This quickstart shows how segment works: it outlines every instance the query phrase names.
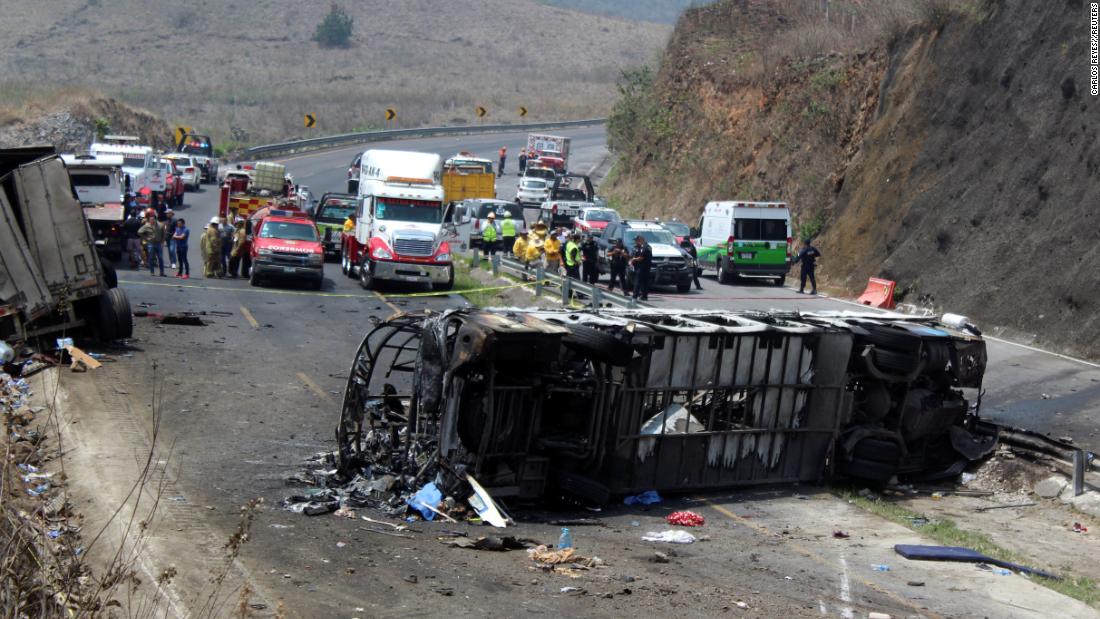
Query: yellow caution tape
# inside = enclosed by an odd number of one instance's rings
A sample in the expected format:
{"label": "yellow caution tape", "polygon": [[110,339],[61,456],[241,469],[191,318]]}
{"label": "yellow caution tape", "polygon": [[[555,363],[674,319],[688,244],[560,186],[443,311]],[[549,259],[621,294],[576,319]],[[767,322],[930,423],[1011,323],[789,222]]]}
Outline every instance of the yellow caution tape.
{"label": "yellow caution tape", "polygon": [[427,292],[423,293],[389,294],[383,295],[387,298],[428,297],[433,296],[446,296],[454,294],[463,295],[469,293],[503,290],[531,286],[535,285],[535,281],[504,286],[476,288],[472,289]]}

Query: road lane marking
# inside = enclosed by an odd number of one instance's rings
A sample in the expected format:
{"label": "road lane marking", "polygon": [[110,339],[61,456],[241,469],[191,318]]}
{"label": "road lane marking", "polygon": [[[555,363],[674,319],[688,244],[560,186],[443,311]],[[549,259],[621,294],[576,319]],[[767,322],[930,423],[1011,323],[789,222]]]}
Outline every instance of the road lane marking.
{"label": "road lane marking", "polygon": [[[942,619],[944,617],[911,601],[894,591],[878,585],[857,575],[856,581],[866,587],[881,593],[902,606],[915,610],[921,616]],[[773,538],[780,538],[781,536],[755,521],[742,517],[722,506],[717,504],[706,498],[696,496],[696,499],[723,515],[738,523],[760,534]],[[803,556],[831,570],[835,568],[835,564],[819,554],[789,539],[785,539],[784,543]]]}
{"label": "road lane marking", "polygon": [[846,604],[840,608],[841,616],[845,619],[853,619],[854,615],[851,606],[851,597],[848,565],[845,554],[841,553],[840,558],[841,569],[840,592],[840,599]]}
{"label": "road lane marking", "polygon": [[402,314],[403,311],[386,299],[387,298],[377,291],[372,291],[374,295],[390,308],[392,309],[395,315]]}
{"label": "road lane marking", "polygon": [[259,329],[260,325],[251,312],[244,306],[240,306],[240,312],[246,319],[253,329]]}
{"label": "road lane marking", "polygon": [[335,401],[318,385],[303,372],[297,372],[296,375],[305,385],[312,392],[327,403],[331,404],[335,404]]}

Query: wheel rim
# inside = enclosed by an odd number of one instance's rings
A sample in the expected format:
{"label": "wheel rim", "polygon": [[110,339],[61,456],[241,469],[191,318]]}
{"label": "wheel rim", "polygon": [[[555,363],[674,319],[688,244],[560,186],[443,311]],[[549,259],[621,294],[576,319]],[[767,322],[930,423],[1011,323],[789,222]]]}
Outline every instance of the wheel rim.
{"label": "wheel rim", "polygon": [[369,288],[372,282],[369,265],[365,261],[360,265],[359,272],[360,270],[359,277],[362,288]]}

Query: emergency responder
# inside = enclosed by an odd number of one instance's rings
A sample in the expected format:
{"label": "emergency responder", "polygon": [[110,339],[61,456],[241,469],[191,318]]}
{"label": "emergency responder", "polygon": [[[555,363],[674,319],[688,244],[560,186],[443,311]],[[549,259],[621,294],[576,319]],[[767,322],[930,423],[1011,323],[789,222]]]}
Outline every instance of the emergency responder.
{"label": "emergency responder", "polygon": [[484,252],[490,256],[494,256],[498,248],[498,244],[499,232],[495,213],[490,212],[487,217],[488,219],[482,232],[482,244]]}
{"label": "emergency responder", "polygon": [[621,238],[616,240],[608,252],[609,270],[609,291],[614,291],[615,283],[617,280],[625,295],[627,291],[626,273],[628,260],[628,252]]}
{"label": "emergency responder", "polygon": [[499,151],[499,162],[498,177],[502,177],[504,175],[505,171],[506,155],[507,151],[506,146],[502,146]]}
{"label": "emergency responder", "polygon": [[235,278],[238,276],[238,268],[241,277],[248,277],[251,264],[249,243],[246,230],[246,221],[242,218],[238,217],[235,221],[234,225],[235,229],[230,255],[229,268],[229,276]]}
{"label": "emergency responder", "polygon": [[526,150],[521,149],[518,159],[519,175],[522,176],[525,172],[527,160],[528,158]]}
{"label": "emergency responder", "polygon": [[593,236],[588,234],[581,245],[581,254],[583,277],[583,281],[590,284],[595,285],[599,279],[598,260],[599,248]]}
{"label": "emergency responder", "polygon": [[139,231],[143,224],[143,221],[139,211],[131,211],[124,223],[124,229],[126,236],[126,247],[131,269],[137,270],[141,268],[144,262],[142,245],[142,241],[139,235]]}
{"label": "emergency responder", "polygon": [[561,264],[561,252],[562,248],[561,243],[558,239],[551,235],[547,235],[543,245],[543,249],[545,257],[546,268],[554,272],[558,272]]}
{"label": "emergency responder", "polygon": [[139,228],[138,233],[145,248],[150,275],[154,275],[154,262],[159,268],[160,276],[166,277],[163,251],[165,232],[163,225],[157,220],[155,215],[148,215],[145,224]]}
{"label": "emergency responder", "polygon": [[568,237],[565,245],[564,260],[565,268],[567,277],[580,280],[580,264],[581,260],[579,239],[579,235],[575,233]]}
{"label": "emergency responder", "polygon": [[691,258],[692,264],[692,276],[696,289],[701,290],[702,289],[699,279],[699,273],[697,251],[690,238],[686,237],[681,241],[680,246],[688,253]]}
{"label": "emergency responder", "polygon": [[515,222],[510,213],[505,211],[503,220],[500,223],[500,232],[502,240],[502,247],[501,251],[506,254],[511,253],[517,234]]}
{"label": "emergency responder", "polygon": [[810,294],[816,296],[816,279],[815,274],[816,260],[821,257],[821,253],[817,248],[813,246],[809,238],[802,239],[802,247],[794,261],[801,264],[800,285],[799,294],[803,294],[807,279],[810,280],[812,288]]}
{"label": "emergency responder", "polygon": [[200,248],[203,261],[204,271],[204,277],[209,278],[218,277],[220,272],[220,261],[222,253],[221,238],[219,235],[219,217],[212,217],[200,240]]}
{"label": "emergency responder", "polygon": [[648,292],[652,259],[652,249],[643,236],[639,235],[635,237],[634,249],[630,262],[634,269],[633,295],[634,299],[648,300]]}
{"label": "emergency responder", "polygon": [[356,223],[356,212],[351,212],[343,224],[343,228],[342,230],[345,235],[351,234],[354,232]]}
{"label": "emergency responder", "polygon": [[230,257],[233,246],[233,239],[235,232],[234,226],[228,223],[225,217],[219,218],[218,232],[221,243],[221,252],[219,275],[223,277],[228,274]]}

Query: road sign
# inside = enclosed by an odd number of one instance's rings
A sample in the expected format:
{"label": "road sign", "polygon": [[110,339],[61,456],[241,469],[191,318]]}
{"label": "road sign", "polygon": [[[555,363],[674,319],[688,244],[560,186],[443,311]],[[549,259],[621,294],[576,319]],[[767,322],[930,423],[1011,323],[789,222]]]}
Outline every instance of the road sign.
{"label": "road sign", "polygon": [[304,115],[304,126],[307,128],[311,128],[315,126],[316,122],[316,118],[314,114],[310,113]]}
{"label": "road sign", "polygon": [[191,127],[183,126],[177,126],[175,129],[175,143],[177,146],[181,144],[185,136],[194,132]]}
{"label": "road sign", "polygon": [[385,121],[392,121],[396,119],[397,115],[397,111],[393,108],[387,108],[385,112]]}
{"label": "road sign", "polygon": [[528,110],[525,106],[520,106],[519,109],[519,115],[522,117],[526,117],[528,114]]}
{"label": "road sign", "polygon": [[483,118],[487,115],[488,111],[485,107],[481,106],[477,106],[476,109],[476,113],[479,118]]}

